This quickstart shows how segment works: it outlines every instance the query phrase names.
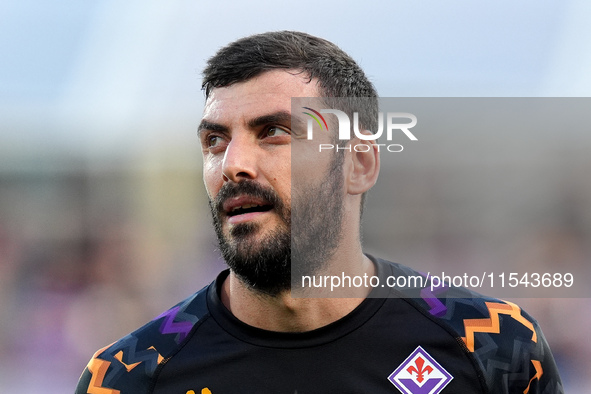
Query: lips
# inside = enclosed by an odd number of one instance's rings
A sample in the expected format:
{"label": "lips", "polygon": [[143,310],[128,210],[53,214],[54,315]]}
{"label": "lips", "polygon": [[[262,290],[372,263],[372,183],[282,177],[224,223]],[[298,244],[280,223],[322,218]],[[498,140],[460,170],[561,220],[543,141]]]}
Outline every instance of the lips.
{"label": "lips", "polygon": [[223,204],[223,212],[229,217],[234,217],[251,213],[260,213],[269,211],[273,208],[273,204],[263,199],[249,196],[237,196],[239,197],[228,198]]}

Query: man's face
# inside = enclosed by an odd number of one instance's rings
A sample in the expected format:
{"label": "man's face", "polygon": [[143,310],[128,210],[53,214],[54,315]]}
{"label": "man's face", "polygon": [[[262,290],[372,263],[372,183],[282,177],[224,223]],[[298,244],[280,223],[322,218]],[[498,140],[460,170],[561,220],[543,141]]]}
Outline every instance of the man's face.
{"label": "man's face", "polygon": [[[278,70],[267,72],[250,80],[213,90],[207,100],[199,133],[204,159],[204,180],[209,198],[215,227],[223,257],[236,275],[249,286],[270,294],[276,294],[290,287],[292,189],[292,143],[295,139],[291,116],[291,97],[318,97],[316,84],[300,74]],[[332,155],[324,155],[320,163],[316,154],[313,165],[306,167],[298,166],[293,168],[298,188],[294,193],[294,211],[303,213],[298,222],[312,242],[319,242],[317,233],[322,231],[327,224],[322,215],[327,209],[326,201],[332,199],[331,217],[339,216],[342,205],[342,174],[338,169],[335,177],[335,165]],[[309,244],[298,236],[298,242],[305,250]],[[322,252],[313,254],[325,259]]]}

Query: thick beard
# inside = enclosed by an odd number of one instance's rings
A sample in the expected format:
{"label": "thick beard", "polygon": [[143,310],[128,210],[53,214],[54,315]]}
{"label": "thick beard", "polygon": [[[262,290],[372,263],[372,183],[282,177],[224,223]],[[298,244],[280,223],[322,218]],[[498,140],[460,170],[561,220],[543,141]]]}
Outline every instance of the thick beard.
{"label": "thick beard", "polygon": [[[321,271],[336,249],[341,236],[343,212],[343,187],[342,164],[344,155],[336,154],[326,177],[316,186],[293,194],[292,184],[292,195],[302,196],[292,200],[294,214],[273,190],[265,188],[253,181],[245,180],[238,183],[225,183],[214,200],[209,200],[214,226],[222,256],[233,273],[247,286],[261,293],[271,296],[276,296],[291,289],[293,273],[294,284],[299,283],[302,275],[312,275]],[[263,241],[257,241],[250,239],[252,235],[261,230],[259,224],[247,223],[234,226],[230,233],[231,241],[223,232],[222,219],[223,211],[222,206],[225,200],[238,195],[245,195],[263,199],[273,205],[273,209],[282,220],[281,226],[269,232]],[[292,231],[291,220],[295,223]]]}
{"label": "thick beard", "polygon": [[[222,187],[214,200],[209,200],[210,209],[212,213],[213,223],[222,256],[233,273],[247,286],[262,293],[275,296],[290,287],[291,271],[290,263],[291,259],[290,231],[291,225],[291,211],[274,191],[263,187],[254,181],[245,180],[238,183],[227,183]],[[266,201],[272,205],[275,212],[281,218],[282,222],[278,228],[268,232],[263,241],[258,241],[251,239],[260,229],[261,225],[250,223],[244,223],[233,226],[228,238],[224,233],[222,223],[223,207],[223,201],[239,195],[249,196]]]}
{"label": "thick beard", "polygon": [[301,194],[301,198],[293,197],[293,204],[291,248],[292,252],[291,257],[292,279],[291,283],[294,288],[301,286],[302,276],[310,276],[317,275],[323,271],[334,254],[340,242],[342,231],[343,209],[343,186],[344,182],[342,166],[344,155],[336,153],[326,177],[317,185],[309,189],[299,188],[292,186],[292,196]]}

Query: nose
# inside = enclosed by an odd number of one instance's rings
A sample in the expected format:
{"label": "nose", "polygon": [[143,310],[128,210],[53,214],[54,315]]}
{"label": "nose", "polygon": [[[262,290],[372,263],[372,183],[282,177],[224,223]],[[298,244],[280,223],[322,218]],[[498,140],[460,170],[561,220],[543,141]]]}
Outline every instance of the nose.
{"label": "nose", "polygon": [[234,135],[225,150],[222,168],[222,177],[225,182],[232,181],[237,183],[244,179],[255,179],[257,176],[257,169],[256,144],[250,140],[249,135]]}

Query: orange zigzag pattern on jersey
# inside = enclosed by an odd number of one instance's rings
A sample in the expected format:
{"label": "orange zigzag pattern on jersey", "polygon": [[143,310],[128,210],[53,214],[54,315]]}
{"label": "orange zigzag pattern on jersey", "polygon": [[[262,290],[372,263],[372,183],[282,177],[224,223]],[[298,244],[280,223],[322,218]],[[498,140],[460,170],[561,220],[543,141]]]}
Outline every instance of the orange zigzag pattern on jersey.
{"label": "orange zigzag pattern on jersey", "polygon": [[107,371],[111,363],[107,361],[97,358],[99,354],[100,354],[105,350],[112,345],[109,345],[97,351],[89,363],[88,368],[92,375],[89,385],[88,390],[88,394],[120,394],[121,391],[102,387],[102,384]]}
{"label": "orange zigzag pattern on jersey", "polygon": [[531,322],[521,315],[521,309],[515,304],[506,301],[506,303],[495,303],[487,302],[485,303],[489,311],[490,318],[470,319],[465,319],[464,322],[465,332],[466,336],[461,338],[471,352],[474,352],[475,342],[474,334],[478,332],[500,334],[500,321],[499,314],[503,314],[508,315],[531,330],[533,332],[532,341],[537,342],[537,335],[533,325]]}
{"label": "orange zigzag pattern on jersey", "polygon": [[529,382],[529,383],[526,389],[523,393],[528,394],[529,392],[532,381],[537,378],[539,380],[540,380],[542,375],[543,375],[543,369],[540,361],[536,360],[531,360],[531,361],[534,366],[536,373]]}
{"label": "orange zigzag pattern on jersey", "polygon": [[[136,367],[141,364],[144,360],[134,363],[130,364],[125,363],[123,360],[123,350],[121,350],[113,357],[116,359],[125,367],[128,372],[130,372]],[[163,360],[164,358],[158,353],[154,347],[155,346],[152,346],[147,349],[156,351],[157,357],[157,363],[160,364]],[[131,352],[131,356],[135,357],[135,353]]]}
{"label": "orange zigzag pattern on jersey", "polygon": [[114,358],[118,360],[126,369],[129,372],[134,369],[137,365],[141,364],[142,361],[137,362],[132,364],[127,364],[123,361],[122,356],[123,356],[123,352],[122,350],[115,354]]}

